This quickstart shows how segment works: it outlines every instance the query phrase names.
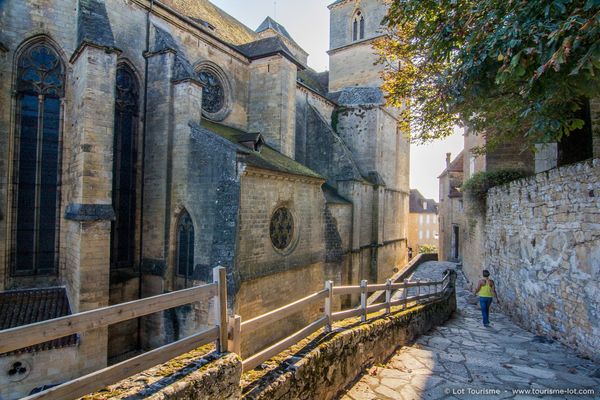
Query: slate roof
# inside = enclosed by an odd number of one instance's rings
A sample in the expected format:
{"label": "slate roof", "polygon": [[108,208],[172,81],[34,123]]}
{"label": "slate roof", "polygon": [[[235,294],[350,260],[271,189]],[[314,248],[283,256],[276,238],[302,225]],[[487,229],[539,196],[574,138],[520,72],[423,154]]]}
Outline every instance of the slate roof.
{"label": "slate roof", "polygon": [[[67,296],[65,287],[54,287],[52,288],[17,290],[0,292],[0,330],[3,330],[34,323],[65,316],[71,314],[71,310]],[[29,352],[35,352],[77,345],[79,339],[75,334],[25,348],[6,354],[11,354]]]}
{"label": "slate roof", "polygon": [[326,97],[328,93],[329,77],[329,71],[321,72],[317,72],[311,68],[307,68],[304,70],[298,71],[297,78],[298,81],[321,95]]}
{"label": "slate roof", "polygon": [[280,37],[274,36],[262,39],[241,45],[235,47],[250,60],[262,58],[276,54],[281,54],[292,61],[302,69],[305,68],[295,57],[291,51]]}
{"label": "slate roof", "polygon": [[270,17],[267,17],[256,30],[256,33],[260,33],[268,29],[272,29],[274,30],[292,42],[295,43],[291,36],[286,29],[286,28],[274,20]]}
{"label": "slate roof", "polygon": [[237,145],[240,150],[242,159],[250,165],[260,168],[274,171],[315,178],[324,179],[322,176],[309,168],[277,151],[267,144],[263,145],[260,152],[248,151],[248,148],[238,143],[241,137],[247,137],[248,132],[237,129],[203,119],[200,126],[201,127],[222,137]]}
{"label": "slate roof", "polygon": [[331,186],[327,184],[322,185],[322,189],[326,199],[326,202],[330,204],[341,204],[350,205],[353,203],[339,194],[336,189]]}
{"label": "slate roof", "polygon": [[77,34],[78,46],[85,42],[94,44],[102,47],[115,48],[115,43],[114,38],[109,19],[108,18],[104,0],[80,0],[78,12],[78,29]]}
{"label": "slate roof", "polygon": [[[193,19],[201,20],[205,30],[222,40],[230,44],[238,45],[254,41],[258,39],[258,34],[224,11],[207,0],[160,0],[160,2]],[[211,25],[207,27],[205,23]]]}
{"label": "slate roof", "polygon": [[[436,201],[432,199],[426,199],[419,191],[415,189],[411,189],[409,199],[409,213],[438,213],[438,205]],[[427,202],[427,209],[423,208],[423,202]]]}

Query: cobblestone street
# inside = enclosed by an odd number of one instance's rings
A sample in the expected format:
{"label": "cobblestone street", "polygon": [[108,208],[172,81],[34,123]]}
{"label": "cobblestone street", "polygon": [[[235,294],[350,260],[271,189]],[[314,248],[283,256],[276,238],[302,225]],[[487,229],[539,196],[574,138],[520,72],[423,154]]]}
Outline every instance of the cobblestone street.
{"label": "cobblestone street", "polygon": [[[477,298],[463,287],[466,283],[462,273],[458,270],[457,291],[458,311],[454,317],[443,326],[438,327],[418,339],[413,346],[402,347],[383,365],[372,366],[359,381],[354,384],[341,399],[346,400],[391,399],[413,400],[420,399],[525,399],[543,398],[562,399],[600,398],[600,365],[579,357],[571,350],[560,344],[535,335],[520,328],[492,305],[490,328],[483,328],[480,311],[476,305]],[[439,262],[426,262],[416,271],[410,280],[421,279],[439,280],[446,269],[455,267],[453,263]],[[595,394],[572,393],[562,395],[534,392],[547,389],[594,390]],[[530,392],[514,393],[521,388]]]}

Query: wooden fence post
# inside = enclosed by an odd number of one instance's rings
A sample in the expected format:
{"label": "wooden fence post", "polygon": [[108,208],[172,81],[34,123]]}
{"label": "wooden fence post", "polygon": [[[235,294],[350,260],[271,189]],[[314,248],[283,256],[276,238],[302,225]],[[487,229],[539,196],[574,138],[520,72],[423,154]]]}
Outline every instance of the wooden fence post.
{"label": "wooden fence post", "polygon": [[217,267],[213,269],[213,282],[218,284],[217,292],[214,298],[214,317],[215,323],[219,328],[219,338],[217,342],[217,352],[222,353],[227,352],[228,350],[227,301],[227,290],[226,269],[223,267]]}
{"label": "wooden fence post", "polygon": [[362,280],[360,285],[361,289],[361,295],[360,293],[361,298],[360,300],[362,312],[361,317],[361,322],[365,322],[367,318],[367,287],[368,281],[366,280]]}
{"label": "wooden fence post", "polygon": [[392,283],[391,279],[387,279],[386,284],[386,314],[392,313],[391,312],[391,305],[392,291],[391,287]]}
{"label": "wooden fence post", "polygon": [[228,349],[232,352],[238,354],[241,358],[241,316],[237,315],[229,316],[228,337]]}
{"label": "wooden fence post", "polygon": [[333,320],[332,316],[333,310],[332,312],[333,306],[333,290],[334,282],[330,280],[325,282],[325,289],[328,290],[328,294],[325,300],[325,306],[324,311],[327,318],[327,324],[325,328],[325,332],[331,332]]}
{"label": "wooden fence post", "polygon": [[409,288],[407,287],[408,283],[408,279],[404,279],[403,284],[404,282],[403,304],[403,308],[404,310],[407,308],[408,290]]}

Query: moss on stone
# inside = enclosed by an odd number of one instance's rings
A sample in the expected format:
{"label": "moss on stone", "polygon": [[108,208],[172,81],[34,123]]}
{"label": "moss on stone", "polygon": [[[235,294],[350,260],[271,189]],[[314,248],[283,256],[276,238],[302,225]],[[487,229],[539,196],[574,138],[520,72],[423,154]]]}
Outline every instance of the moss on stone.
{"label": "moss on stone", "polygon": [[[268,145],[264,145],[260,152],[250,151],[246,148],[242,148],[249,151],[244,157],[248,164],[261,168],[287,173],[315,178],[323,179],[321,175],[293,159],[282,154]],[[202,120],[201,125],[204,128],[230,141],[235,144],[238,144],[239,137],[247,132],[231,127],[205,120]]]}

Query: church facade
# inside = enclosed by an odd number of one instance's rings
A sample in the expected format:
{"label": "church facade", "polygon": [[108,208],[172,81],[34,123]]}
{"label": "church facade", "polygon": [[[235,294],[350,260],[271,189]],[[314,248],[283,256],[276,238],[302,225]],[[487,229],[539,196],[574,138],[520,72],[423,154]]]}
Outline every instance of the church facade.
{"label": "church facade", "polygon": [[[210,282],[212,267],[225,266],[228,274],[230,311],[248,319],[321,289],[325,279],[341,284],[384,281],[406,262],[409,183],[409,142],[398,128],[395,110],[386,107],[371,43],[382,35],[380,22],[387,11],[383,0],[341,0],[331,3],[330,72],[318,73],[307,67],[307,54],[281,25],[268,17],[256,31],[248,28],[206,0],[8,0],[0,3],[0,270],[0,330]],[[128,356],[184,337],[211,319],[207,305],[196,304],[63,339],[0,356],[0,397],[9,400],[105,366]],[[243,352],[248,354],[292,332],[312,315],[308,312],[243,342]]]}

